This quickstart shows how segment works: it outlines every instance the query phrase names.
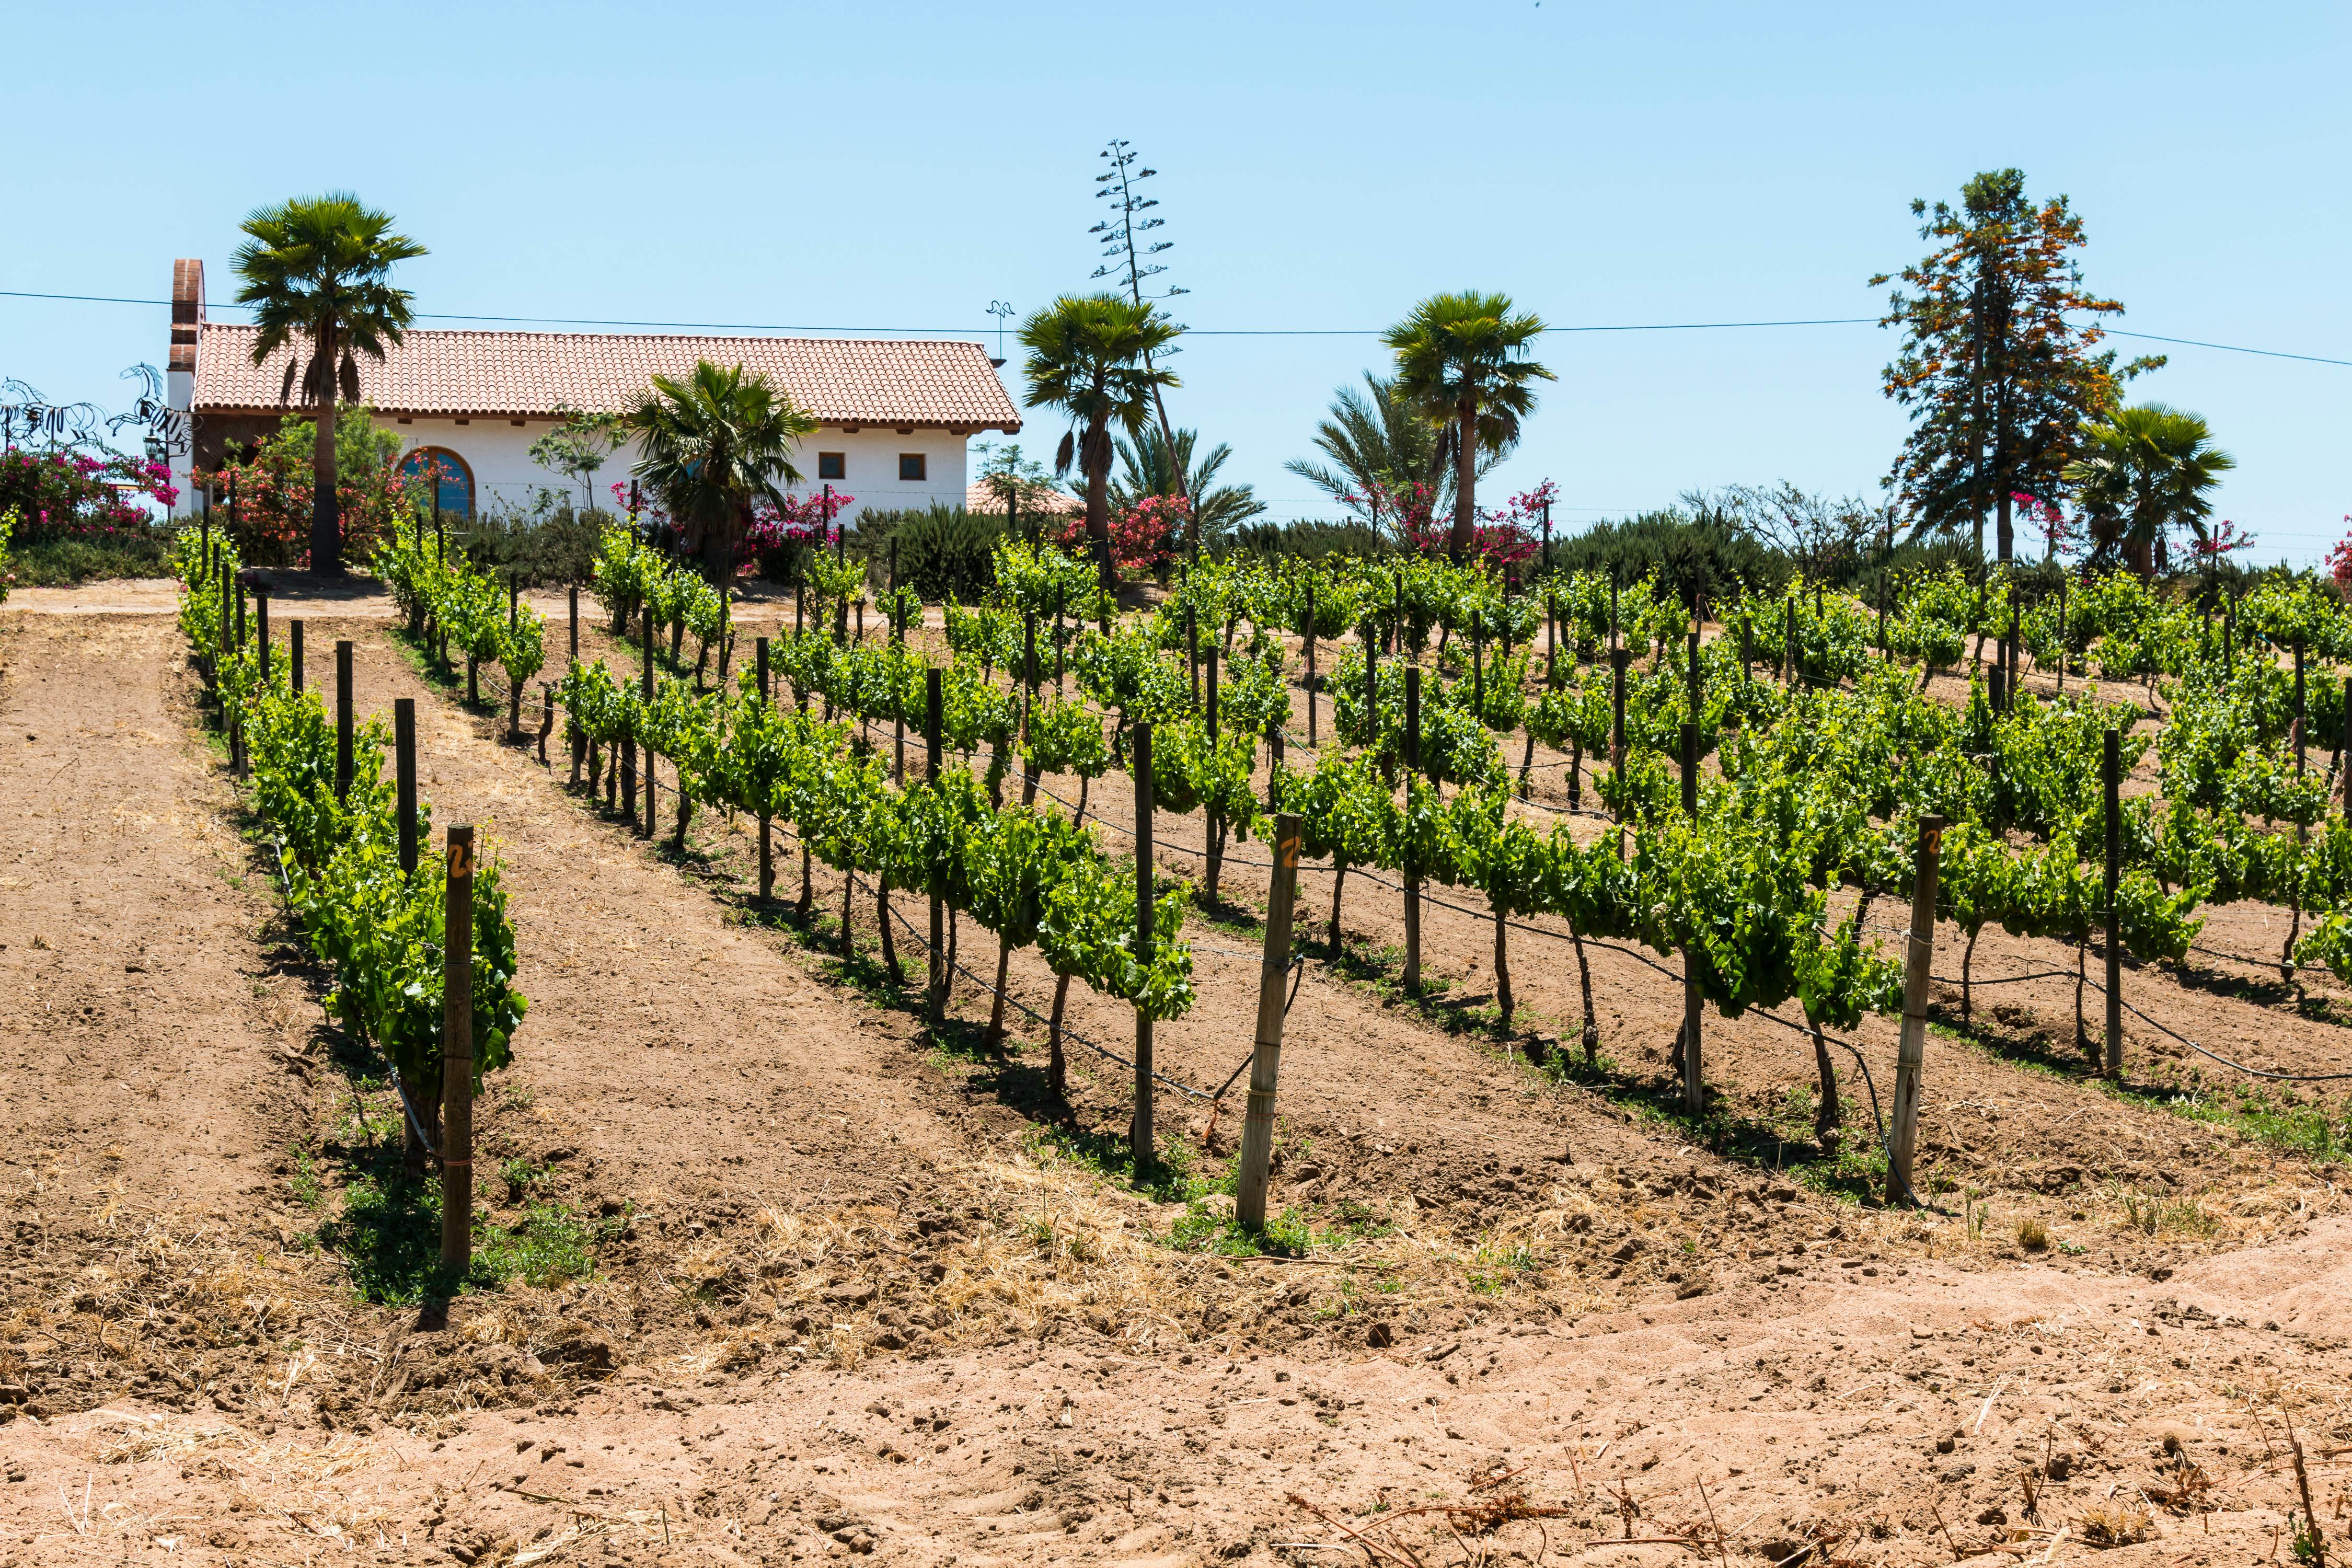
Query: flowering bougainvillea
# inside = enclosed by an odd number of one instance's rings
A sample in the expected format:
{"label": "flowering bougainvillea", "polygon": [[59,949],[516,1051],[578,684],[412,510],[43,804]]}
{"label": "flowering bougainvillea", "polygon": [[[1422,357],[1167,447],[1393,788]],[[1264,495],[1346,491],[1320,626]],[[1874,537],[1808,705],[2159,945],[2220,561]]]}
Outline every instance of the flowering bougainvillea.
{"label": "flowering bougainvillea", "polygon": [[[1145,494],[1125,507],[1113,508],[1108,521],[1113,567],[1123,572],[1159,572],[1174,560],[1175,544],[1191,515],[1190,501],[1183,497]],[[1057,525],[1048,521],[1049,539],[1066,550],[1083,552],[1087,546],[1087,525],[1083,511],[1068,515]]]}
{"label": "flowering bougainvillea", "polygon": [[[1411,552],[1427,555],[1445,555],[1449,551],[1452,518],[1437,511],[1438,491],[1425,480],[1393,486],[1376,482],[1364,493],[1347,492],[1339,498],[1343,503],[1364,511],[1394,532]],[[1549,480],[1534,489],[1513,498],[1499,514],[1480,510],[1473,526],[1469,552],[1471,557],[1497,566],[1507,566],[1527,559],[1538,550],[1540,539],[1532,525],[1539,522],[1542,507],[1557,492]]]}
{"label": "flowering bougainvillea", "polygon": [[[223,499],[214,513],[217,521],[231,528],[247,559],[257,564],[307,567],[314,500],[315,424],[308,418],[291,415],[254,450],[224,461],[216,470],[197,475]],[[430,497],[430,487],[394,467],[402,442],[395,433],[378,428],[368,407],[352,404],[340,408],[336,430],[338,510],[346,552],[362,559],[395,523],[410,520],[418,499]],[[224,508],[233,477],[237,505],[233,523]]]}
{"label": "flowering bougainvillea", "polygon": [[179,496],[166,464],[101,449],[11,447],[0,450],[0,513],[16,512],[25,537],[101,536],[128,530],[143,531],[152,521],[151,502],[168,510]]}

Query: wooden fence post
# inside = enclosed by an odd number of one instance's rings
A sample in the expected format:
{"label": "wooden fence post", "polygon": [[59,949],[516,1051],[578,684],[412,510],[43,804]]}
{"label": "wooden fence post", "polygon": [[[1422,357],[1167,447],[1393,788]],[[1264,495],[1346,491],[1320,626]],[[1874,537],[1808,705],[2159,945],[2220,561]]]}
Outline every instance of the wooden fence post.
{"label": "wooden fence post", "polygon": [[474,828],[461,824],[448,829],[444,945],[444,1013],[442,1040],[443,1123],[442,1128],[443,1206],[440,1263],[454,1282],[469,1268],[472,1185],[470,1123],[474,1052],[472,1035],[472,898]]}
{"label": "wooden fence post", "polygon": [[[234,637],[230,646],[231,659],[241,658],[246,642],[246,598],[244,583],[237,581],[231,584],[234,599]],[[230,725],[230,748],[233,771],[241,778],[247,772],[242,709]]]}
{"label": "wooden fence post", "polygon": [[[1154,937],[1154,885],[1153,798],[1151,760],[1151,725],[1142,721],[1134,726],[1132,752],[1135,770],[1134,790],[1136,805],[1135,847],[1137,957],[1139,963],[1150,964]],[[1138,1173],[1156,1163],[1152,1077],[1153,1020],[1140,1005],[1136,1008],[1134,1059],[1136,1087],[1130,1134],[1131,1157]]]}
{"label": "wooden fence post", "polygon": [[1910,1198],[1923,1068],[1927,1005],[1931,971],[1940,844],[1946,819],[1931,814],[1919,818],[1913,906],[1907,940],[1897,1068],[1887,1154],[1888,1169],[1886,1200],[1890,1205]]}
{"label": "wooden fence post", "polygon": [[[1695,956],[1687,948],[1684,955],[1684,1011],[1680,1058],[1686,1113],[1696,1118],[1705,1115],[1702,1036],[1703,1001]],[[1700,634],[1694,630],[1688,637],[1686,679],[1687,721],[1682,727],[1682,801],[1685,818],[1695,825],[1698,815],[1700,744],[1698,719],[1702,696],[1699,665]]]}
{"label": "wooden fence post", "polygon": [[[929,952],[926,1006],[928,1023],[934,1030],[943,1026],[950,977],[946,967],[945,915],[941,897],[934,891],[929,900]],[[941,776],[942,758],[943,698],[940,671],[936,666],[926,668],[926,710],[924,726],[928,780],[936,786]]]}
{"label": "wooden fence post", "polygon": [[[1418,996],[1421,984],[1421,891],[1418,865],[1409,847],[1403,858],[1405,952],[1403,982],[1407,994]],[[1421,666],[1409,663],[1405,668],[1403,744],[1407,801],[1411,800],[1412,782],[1421,770],[1420,739]]]}
{"label": "wooden fence post", "polygon": [[1199,710],[1202,696],[1196,607],[1189,602],[1185,605],[1183,628],[1191,704],[1195,710]]}
{"label": "wooden fence post", "polygon": [[1276,816],[1273,877],[1261,969],[1256,1027],[1243,1135],[1235,1214],[1242,1224],[1255,1228],[1265,1225],[1275,1121],[1279,1064],[1286,1012],[1286,995],[1301,835],[1300,816],[1287,813]]}
{"label": "wooden fence post", "polygon": [[2352,805],[2352,676],[2347,676],[2344,682],[2344,726],[2338,741],[2336,764],[2348,805]]}
{"label": "wooden fence post", "polygon": [[2118,895],[2121,864],[2120,784],[2120,731],[2108,729],[2104,737],[2103,775],[2105,821],[2104,884],[2105,899],[2105,1042],[2103,1071],[2109,1079],[2121,1079],[2123,1042],[2120,933]]}
{"label": "wooden fence post", "polygon": [[[758,815],[759,847],[758,876],[759,900],[763,906],[771,900],[773,877],[772,818],[763,795]],[[770,639],[761,636],[755,642],[757,696],[763,710],[771,702]]]}
{"label": "wooden fence post", "polygon": [[339,800],[347,800],[354,773],[354,644],[349,639],[339,639],[336,645],[336,788]]}
{"label": "wooden fence post", "polygon": [[[649,608],[645,616],[641,644],[640,705],[649,705],[654,696],[654,663],[655,650],[654,618]],[[644,809],[642,835],[650,840],[656,834],[656,793],[654,775],[655,757],[651,744],[645,744],[642,759]],[[631,750],[635,751],[635,741],[633,737]],[[632,817],[633,826],[636,826],[636,819]]]}
{"label": "wooden fence post", "polygon": [[260,688],[266,691],[268,684],[271,665],[268,607],[269,595],[266,588],[257,587],[255,594],[256,628],[258,668],[260,672]]}
{"label": "wooden fence post", "polygon": [[289,624],[289,665],[292,692],[299,696],[306,691],[304,622],[301,618],[290,618]]}
{"label": "wooden fence post", "polygon": [[1315,578],[1310,574],[1305,584],[1305,658],[1308,741],[1310,750],[1318,745],[1317,688],[1317,643],[1315,612]]}
{"label": "wooden fence post", "polygon": [[414,873],[417,861],[416,749],[414,699],[401,697],[394,701],[394,713],[396,816],[399,861],[404,876]]}

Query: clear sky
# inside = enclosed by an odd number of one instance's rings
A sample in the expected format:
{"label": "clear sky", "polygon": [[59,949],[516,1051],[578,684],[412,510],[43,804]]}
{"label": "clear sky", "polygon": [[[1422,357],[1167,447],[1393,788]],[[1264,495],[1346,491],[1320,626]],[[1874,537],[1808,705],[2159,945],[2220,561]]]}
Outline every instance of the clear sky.
{"label": "clear sky", "polygon": [[[1864,280],[1921,251],[1909,199],[1949,197],[1979,169],[2020,165],[2033,194],[2066,193],[2088,225],[2087,282],[2127,304],[2125,329],[2352,361],[2345,92],[2352,8],[2338,5],[1634,5],[1465,0],[1449,5],[795,5],[8,6],[0,18],[12,132],[0,173],[0,289],[164,298],[174,256],[202,256],[223,300],[239,219],[257,205],[338,186],[391,210],[433,253],[402,270],[422,312],[985,331],[992,299],[1027,310],[1089,283],[1102,142],[1129,137],[1155,168],[1181,320],[1198,329],[1324,329],[1361,335],[1190,338],[1170,413],[1234,449],[1229,476],[1254,481],[1277,518],[1334,514],[1282,461],[1303,454],[1334,389],[1381,360],[1374,332],[1437,289],[1502,289],[1559,326],[1874,316],[1884,300]],[[1877,385],[1893,334],[1854,326],[1550,335],[1540,356],[1559,375],[1497,481],[1503,491],[1556,479],[1567,524],[1668,503],[1682,489],[1747,480],[1874,493],[1905,426]],[[2260,560],[2312,560],[2346,531],[2352,367],[2126,342],[2174,358],[2134,393],[2202,412],[2239,462],[2217,509],[2257,534]],[[128,404],[122,367],[166,357],[163,308],[0,299],[0,369],[57,398]],[[1041,411],[1020,439],[1048,454],[1062,428]]]}

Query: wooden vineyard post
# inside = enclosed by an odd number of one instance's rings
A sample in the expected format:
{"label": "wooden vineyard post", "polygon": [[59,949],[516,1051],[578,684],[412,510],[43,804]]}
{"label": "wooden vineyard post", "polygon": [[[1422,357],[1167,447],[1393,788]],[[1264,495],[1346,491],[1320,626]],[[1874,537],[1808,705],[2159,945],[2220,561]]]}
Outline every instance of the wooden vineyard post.
{"label": "wooden vineyard post", "polygon": [[[945,913],[941,897],[934,891],[929,900],[929,951],[926,1010],[928,1023],[934,1030],[943,1026],[950,978],[945,964]],[[940,670],[935,667],[926,668],[926,709],[924,725],[928,781],[936,787],[941,776],[941,740],[943,722],[943,700]]]}
{"label": "wooden vineyard post", "polygon": [[2063,695],[2068,646],[2068,577],[2062,569],[2059,579],[2058,623],[2055,640],[2057,657],[2056,690]]}
{"label": "wooden vineyard post", "polygon": [[1242,1224],[1257,1229],[1265,1225],[1275,1121],[1297,868],[1301,839],[1301,818],[1286,812],[1276,816],[1274,870],[1261,970],[1257,1016],[1237,1184],[1236,1215]]}
{"label": "wooden vineyard post", "polygon": [[2346,677],[2344,683],[2344,728],[2337,743],[2336,766],[2348,805],[2352,805],[2352,677]]}
{"label": "wooden vineyard post", "polygon": [[1946,819],[1931,814],[1919,818],[1913,906],[1907,940],[1896,1077],[1887,1155],[1888,1177],[1885,1200],[1890,1204],[1909,1200],[1921,1089],[1941,837]]}
{"label": "wooden vineyard post", "polygon": [[[520,721],[520,683],[509,680],[509,720],[508,744],[520,746],[524,741]],[[509,572],[509,611],[508,637],[510,641],[519,634],[519,573]]]}
{"label": "wooden vineyard post", "polygon": [[472,1036],[472,898],[474,828],[461,824],[448,829],[444,945],[444,1012],[442,1039],[443,1121],[442,1131],[443,1199],[441,1265],[453,1282],[466,1274],[470,1265],[471,1177],[471,1115],[474,1050]]}
{"label": "wooden vineyard post", "polygon": [[414,699],[399,698],[394,702],[395,774],[397,841],[399,861],[404,877],[414,873],[417,860],[416,750]]}
{"label": "wooden vineyard post", "polygon": [[[576,790],[580,785],[585,749],[585,736],[576,719],[567,707],[566,719],[566,732],[571,762],[570,786]],[[579,615],[578,588],[575,584],[568,589],[568,635],[570,665],[576,666],[579,660]]]}
{"label": "wooden vineyard post", "polygon": [[[1204,811],[1204,848],[1205,854],[1204,902],[1210,905],[1216,904],[1223,858],[1223,826],[1213,811]],[[1213,647],[1207,660],[1205,732],[1210,752],[1213,753],[1218,740],[1218,655]]]}
{"label": "wooden vineyard post", "polygon": [[[649,742],[644,748],[642,759],[644,809],[642,836],[651,840],[656,833],[656,792],[655,784],[655,753]],[[654,631],[653,617],[649,610],[644,618],[639,694],[641,708],[649,707],[654,696]]]}
{"label": "wooden vineyard post", "polygon": [[1196,607],[1189,603],[1185,605],[1183,628],[1191,705],[1197,711],[1201,704],[1201,679]]}
{"label": "wooden vineyard post", "polygon": [[354,644],[347,639],[338,639],[335,652],[336,672],[336,788],[338,800],[347,800],[354,773]]}
{"label": "wooden vineyard post", "polygon": [[299,697],[306,691],[304,633],[304,621],[300,618],[291,618],[289,623],[289,667],[292,691]]}
{"label": "wooden vineyard post", "polygon": [[[2294,756],[2297,779],[2301,779],[2305,771],[2305,739],[2307,728],[2305,652],[2304,640],[2298,637],[2292,645],[2294,685],[2293,693]],[[264,625],[264,644],[266,651],[266,619]]]}
{"label": "wooden vineyard post", "polygon": [[[1153,804],[1151,758],[1151,727],[1149,721],[1139,721],[1133,731],[1134,792],[1135,796],[1136,953],[1139,963],[1150,963],[1154,939],[1154,881]],[[1139,1173],[1156,1162],[1152,1078],[1153,1019],[1139,1005],[1135,1013],[1135,1095],[1129,1142],[1135,1169]]]}
{"label": "wooden vineyard post", "polygon": [[1304,652],[1307,711],[1308,744],[1311,750],[1318,745],[1317,689],[1317,645],[1315,609],[1315,577],[1309,574],[1305,584],[1305,609]]}
{"label": "wooden vineyard post", "polygon": [[2120,731],[2108,729],[2104,737],[2103,774],[2105,826],[2104,872],[2105,1017],[2104,1074],[2113,1080],[2121,1079],[2123,1044],[2120,933],[2118,897],[2121,860],[2120,786]]}
{"label": "wooden vineyard post", "polygon": [[726,685],[731,643],[731,585],[722,584],[720,592],[720,608],[716,681],[719,688],[723,690]]}
{"label": "wooden vineyard post", "polygon": [[[758,814],[759,856],[758,866],[758,900],[764,906],[772,900],[773,877],[772,820],[766,795],[762,793]],[[759,701],[763,710],[771,703],[770,639],[761,636],[755,642],[756,677]],[[762,719],[771,717],[763,712]]]}
{"label": "wooden vineyard post", "polygon": [[[636,811],[636,745],[634,734],[623,734],[614,737],[610,746],[615,757],[606,762],[609,774],[616,759],[621,812],[634,826]],[[643,636],[644,657],[649,680],[653,613],[649,604],[643,612],[645,626]]]}
{"label": "wooden vineyard post", "polygon": [[[1705,1115],[1702,1037],[1703,996],[1697,977],[1696,953],[1686,947],[1684,957],[1684,1018],[1681,1035],[1681,1068],[1686,1112],[1695,1118]],[[1700,742],[1698,719],[1701,697],[1699,665],[1700,634],[1695,630],[1688,637],[1686,679],[1686,719],[1681,731],[1682,801],[1685,820],[1696,826],[1698,814]]]}
{"label": "wooden vineyard post", "polygon": [[1988,671],[1988,694],[1990,706],[1994,712],[1998,713],[2005,710],[2006,687],[2004,668],[1999,657],[2000,649],[1996,647],[1996,659]]}
{"label": "wooden vineyard post", "polygon": [[268,612],[268,595],[267,589],[257,587],[255,594],[256,628],[257,660],[261,689],[266,690],[269,682],[271,664]]}
{"label": "wooden vineyard post", "polygon": [[1620,804],[1614,812],[1618,825],[1618,858],[1622,860],[1625,851],[1622,774],[1626,758],[1624,732],[1625,689],[1630,650],[1614,645],[1614,627],[1611,651],[1612,688],[1611,754],[1613,781],[1620,792]]}
{"label": "wooden vineyard post", "polygon": [[[234,601],[234,635],[230,647],[232,659],[241,658],[246,644],[245,587],[241,581],[231,584]],[[232,767],[236,775],[242,777],[247,772],[242,710],[230,725],[230,746]]]}
{"label": "wooden vineyard post", "polygon": [[[1408,847],[1402,868],[1404,883],[1403,916],[1405,941],[1403,984],[1408,994],[1418,996],[1421,984],[1421,892],[1418,864]],[[1421,666],[1409,663],[1405,668],[1403,745],[1408,810],[1412,781],[1420,772],[1420,733]],[[1409,842],[1412,830],[1408,817],[1407,833]]]}

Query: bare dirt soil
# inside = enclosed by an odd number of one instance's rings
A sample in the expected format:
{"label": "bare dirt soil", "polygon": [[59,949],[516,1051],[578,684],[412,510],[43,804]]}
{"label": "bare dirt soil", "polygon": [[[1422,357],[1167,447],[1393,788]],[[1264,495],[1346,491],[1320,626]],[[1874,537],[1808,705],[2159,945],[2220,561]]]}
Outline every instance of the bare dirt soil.
{"label": "bare dirt soil", "polygon": [[[169,615],[0,614],[0,968],[10,987],[0,1135],[11,1241],[0,1289],[0,1563],[174,1556],[195,1562],[992,1562],[1552,1561],[1921,1563],[1952,1559],[2221,1563],[2294,1553],[2294,1436],[2336,1550],[2347,1418],[2347,1237],[2336,1168],[2248,1124],[2099,1087],[2072,1057],[2072,983],[1980,994],[1975,1032],[1931,1040],[1921,1213],[1860,1203],[1871,1111],[1851,1075],[1847,1162],[1811,1149],[1811,1041],[1757,1019],[1708,1028],[1721,1127],[1696,1130],[1665,1110],[1664,1049],[1680,1013],[1673,983],[1615,953],[1591,954],[1607,1063],[1587,1075],[1527,1060],[1545,1033],[1574,1044],[1580,1005],[1567,944],[1514,933],[1519,1029],[1493,1023],[1490,926],[1440,909],[1424,924],[1433,998],[1401,994],[1399,896],[1349,878],[1347,954],[1320,949],[1328,873],[1302,879],[1308,960],[1288,1020],[1277,1196],[1315,1242],[1299,1261],[1204,1254],[1182,1180],[1134,1188],[1099,1166],[1133,1089],[1125,1069],[1076,1048],[1070,1106],[1044,1094],[1042,1027],[1024,1019],[1002,1060],[977,1048],[985,993],[960,979],[954,1026],[930,1038],[915,1005],[923,955],[902,931],[908,989],[881,973],[870,897],[853,905],[858,960],[836,957],[840,881],[821,870],[806,928],[753,906],[746,825],[698,818],[682,857],[637,838],[499,735],[502,714],[466,712],[364,599],[305,607],[314,682],[337,635],[355,641],[363,711],[414,696],[436,822],[476,821],[506,863],[532,1011],[483,1113],[483,1195],[495,1228],[585,1258],[582,1275],[401,1306],[397,1247],[351,1220],[382,1187],[396,1110],[368,1061],[321,1020],[322,983],[278,908],[269,858],[205,737]],[[1253,845],[1235,847],[1222,906],[1199,928],[1201,1006],[1159,1033],[1169,1076],[1213,1091],[1248,1051],[1265,881]],[[2326,1058],[2336,1026],[2281,1002],[2149,976],[2150,1009],[2177,1028]],[[1231,1151],[1239,1112],[1162,1090],[1162,1121],[1197,1176]],[[1076,993],[1072,1026],[1123,1054],[1130,1022]],[[1871,1025],[1855,1040],[1886,1091],[1894,1032]],[[1051,977],[1016,958],[1009,990],[1042,1013]],[[1984,941],[1979,974],[2048,962]],[[992,944],[967,928],[960,963],[992,978]],[[1117,822],[1129,802],[1115,778],[1089,800]]]}

